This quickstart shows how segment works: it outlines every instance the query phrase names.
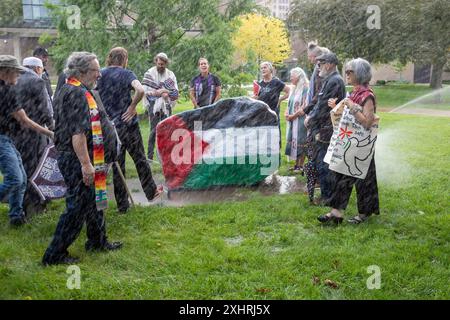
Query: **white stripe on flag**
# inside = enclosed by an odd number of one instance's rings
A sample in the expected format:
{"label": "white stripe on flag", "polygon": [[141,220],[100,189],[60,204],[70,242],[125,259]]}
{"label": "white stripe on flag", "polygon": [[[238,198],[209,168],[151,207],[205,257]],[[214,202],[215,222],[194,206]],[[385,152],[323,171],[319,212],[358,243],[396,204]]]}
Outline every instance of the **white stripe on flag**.
{"label": "white stripe on flag", "polygon": [[212,129],[200,132],[194,132],[196,135],[209,144],[203,155],[203,159],[231,158],[248,156],[267,155],[278,155],[280,151],[279,147],[280,135],[279,130],[277,126],[265,126],[263,127],[229,128],[223,129]]}

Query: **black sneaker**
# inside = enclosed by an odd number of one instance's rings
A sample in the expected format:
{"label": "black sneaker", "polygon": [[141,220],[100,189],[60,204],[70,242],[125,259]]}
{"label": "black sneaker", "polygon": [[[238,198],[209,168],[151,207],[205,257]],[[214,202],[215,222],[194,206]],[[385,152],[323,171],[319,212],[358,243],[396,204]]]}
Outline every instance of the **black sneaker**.
{"label": "black sneaker", "polygon": [[66,264],[70,265],[79,263],[80,259],[78,257],[74,257],[67,255],[69,256],[65,256],[65,257],[58,260],[49,261],[43,260],[42,263],[44,266],[57,265],[62,264]]}
{"label": "black sneaker", "polygon": [[86,246],[86,251],[113,251],[118,250],[122,248],[123,244],[122,242],[108,242],[102,246]]}
{"label": "black sneaker", "polygon": [[10,219],[10,225],[14,227],[17,227],[22,226],[22,225],[27,223],[27,221],[25,217],[23,216],[19,217],[14,217]]}

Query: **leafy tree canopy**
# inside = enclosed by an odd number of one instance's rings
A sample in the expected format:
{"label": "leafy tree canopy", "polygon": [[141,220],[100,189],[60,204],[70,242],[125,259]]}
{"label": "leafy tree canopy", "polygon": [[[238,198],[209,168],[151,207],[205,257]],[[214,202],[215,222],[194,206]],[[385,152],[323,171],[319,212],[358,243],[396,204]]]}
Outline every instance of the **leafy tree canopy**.
{"label": "leafy tree canopy", "polygon": [[63,0],[66,5],[77,5],[80,9],[80,29],[72,28],[70,22],[74,17],[72,12],[61,6],[52,6],[52,11],[57,20],[59,33],[52,50],[60,70],[69,54],[74,51],[89,51],[97,54],[102,64],[111,47],[122,46],[129,51],[129,68],[139,76],[143,76],[144,72],[153,65],[153,57],[159,52],[166,52],[172,61],[169,68],[175,71],[178,81],[185,84],[197,71],[197,62],[199,57],[206,56],[214,70],[221,70],[230,64],[232,49],[231,37],[235,29],[235,25],[231,22],[236,16],[249,11],[254,7],[254,2],[250,0],[230,0],[225,3],[218,0],[203,1],[199,0],[178,0],[156,1],[126,0],[119,1],[113,0]]}
{"label": "leafy tree canopy", "polygon": [[[428,63],[433,65],[433,72],[432,87],[440,87],[442,82],[442,71],[449,58],[450,38],[450,1],[445,0],[315,0],[296,0],[289,19],[289,25],[292,29],[302,33],[303,37],[307,40],[317,39],[321,45],[326,46],[337,53],[342,58],[363,57],[374,63],[385,63],[397,60],[403,63],[409,61],[421,63]],[[373,20],[379,18],[379,27],[374,26]],[[378,9],[379,17],[375,16]]]}

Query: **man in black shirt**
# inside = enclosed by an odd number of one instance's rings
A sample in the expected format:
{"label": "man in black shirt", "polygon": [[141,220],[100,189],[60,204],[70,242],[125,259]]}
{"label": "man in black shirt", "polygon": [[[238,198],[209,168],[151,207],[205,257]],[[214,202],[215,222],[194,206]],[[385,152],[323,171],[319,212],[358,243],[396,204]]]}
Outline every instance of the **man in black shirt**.
{"label": "man in black shirt", "polygon": [[[53,128],[53,118],[48,107],[47,90],[45,86],[45,81],[40,77],[43,71],[43,63],[39,58],[29,57],[24,59],[23,64],[28,70],[19,77],[15,90],[18,103],[24,110],[27,113],[28,117],[40,125],[49,128]],[[29,179],[31,178],[39,164],[39,162],[49,142],[47,138],[28,129],[23,129],[15,133],[13,138],[15,146],[20,153],[22,158],[24,168]],[[33,214],[44,211],[46,204],[39,196],[32,184],[28,184],[24,197],[23,206],[27,217]],[[31,144],[34,148],[29,148]]]}
{"label": "man in black shirt", "polygon": [[[58,165],[67,187],[66,200],[66,209],[60,218],[52,241],[46,251],[42,263],[47,265],[78,262],[77,258],[70,257],[67,249],[77,238],[85,221],[87,225],[87,241],[85,246],[86,250],[106,251],[119,249],[123,245],[119,242],[109,243],[106,236],[106,231],[103,210],[97,210],[96,203],[96,196],[94,184],[95,170],[92,160],[94,151],[92,127],[90,117],[90,111],[87,96],[92,96],[91,90],[95,87],[97,79],[101,76],[99,63],[95,55],[87,52],[76,52],[69,57],[66,70],[67,78],[77,84],[65,83],[55,98],[55,145],[59,153]],[[97,108],[101,118],[107,117],[101,108]]]}
{"label": "man in black shirt", "polygon": [[0,185],[0,199],[9,196],[9,210],[10,224],[14,226],[20,226],[26,222],[23,210],[23,199],[27,184],[27,176],[23,166],[20,154],[15,147],[11,137],[21,131],[21,127],[30,129],[53,138],[53,133],[47,129],[42,127],[30,119],[17,101],[14,86],[16,85],[19,74],[27,70],[20,66],[16,58],[8,55],[1,55],[0,58],[0,170],[5,179]]}
{"label": "man in black shirt", "polygon": [[[125,158],[127,150],[133,160],[143,189],[148,200],[151,201],[162,193],[162,186],[157,187],[152,176],[152,172],[149,164],[146,159],[145,152],[137,115],[136,108],[144,95],[144,89],[134,73],[126,68],[128,64],[128,53],[125,48],[117,47],[111,50],[107,59],[107,68],[102,69],[102,75],[98,82],[97,89],[107,112],[115,125],[121,142],[122,143],[118,158],[119,165],[124,176],[126,173]],[[113,175],[114,191],[119,213],[126,213],[129,207],[128,197],[124,183],[116,166],[113,166]],[[131,96],[131,90],[136,91],[132,100]]]}

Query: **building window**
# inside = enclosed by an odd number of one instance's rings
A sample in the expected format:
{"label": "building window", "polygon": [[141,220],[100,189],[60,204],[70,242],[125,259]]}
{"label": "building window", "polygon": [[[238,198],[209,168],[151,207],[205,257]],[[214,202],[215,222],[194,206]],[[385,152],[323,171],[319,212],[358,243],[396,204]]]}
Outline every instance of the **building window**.
{"label": "building window", "polygon": [[23,16],[25,21],[48,20],[50,20],[49,12],[45,6],[45,3],[48,2],[55,4],[59,4],[59,0],[22,0],[23,10]]}

